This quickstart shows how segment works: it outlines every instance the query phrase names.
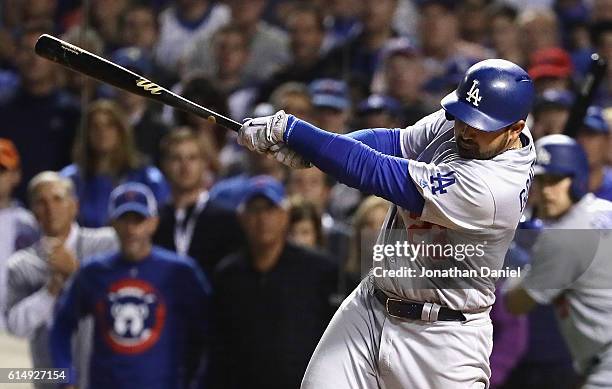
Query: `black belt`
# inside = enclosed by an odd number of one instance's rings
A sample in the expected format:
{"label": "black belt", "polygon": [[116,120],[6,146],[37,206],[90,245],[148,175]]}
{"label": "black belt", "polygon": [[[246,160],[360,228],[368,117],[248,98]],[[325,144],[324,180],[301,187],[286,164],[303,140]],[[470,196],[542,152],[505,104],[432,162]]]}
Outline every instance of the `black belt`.
{"label": "black belt", "polygon": [[374,289],[374,296],[385,308],[388,314],[393,317],[417,320],[430,321],[465,321],[466,319],[463,313],[437,304],[427,303],[417,303],[388,297],[384,292],[379,289]]}

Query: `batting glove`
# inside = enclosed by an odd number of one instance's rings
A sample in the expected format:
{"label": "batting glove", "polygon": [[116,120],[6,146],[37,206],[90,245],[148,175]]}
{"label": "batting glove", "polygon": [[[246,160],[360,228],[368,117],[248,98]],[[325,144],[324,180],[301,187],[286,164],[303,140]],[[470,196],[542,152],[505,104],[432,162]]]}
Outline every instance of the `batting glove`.
{"label": "batting glove", "polygon": [[296,169],[304,169],[312,167],[312,164],[304,159],[302,156],[284,144],[277,144],[272,146],[266,151],[266,155],[270,158],[275,160],[291,168]]}
{"label": "batting glove", "polygon": [[286,128],[288,116],[282,109],[272,116],[266,116],[247,120],[242,126],[238,134],[238,143],[248,148],[249,150],[263,153],[270,149],[271,146],[276,145],[283,142],[283,135]]}

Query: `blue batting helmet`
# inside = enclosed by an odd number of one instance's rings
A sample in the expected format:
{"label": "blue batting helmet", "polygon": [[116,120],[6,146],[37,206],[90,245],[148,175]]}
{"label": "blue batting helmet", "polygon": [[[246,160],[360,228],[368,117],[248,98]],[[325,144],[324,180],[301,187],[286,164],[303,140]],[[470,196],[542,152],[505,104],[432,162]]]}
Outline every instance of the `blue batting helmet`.
{"label": "blue batting helmet", "polygon": [[535,143],[537,156],[537,162],[535,168],[535,174],[550,174],[564,176],[569,176],[573,179],[570,190],[572,198],[576,201],[583,197],[588,191],[589,169],[588,160],[585,152],[581,145],[571,138],[565,135],[559,134],[555,134],[542,137]]}
{"label": "blue batting helmet", "polygon": [[509,61],[500,59],[488,59],[475,64],[468,69],[456,90],[444,97],[441,103],[447,114],[464,122],[476,129],[489,132],[497,131],[519,120],[526,118],[531,109],[535,95],[533,83],[528,74],[519,66]]}

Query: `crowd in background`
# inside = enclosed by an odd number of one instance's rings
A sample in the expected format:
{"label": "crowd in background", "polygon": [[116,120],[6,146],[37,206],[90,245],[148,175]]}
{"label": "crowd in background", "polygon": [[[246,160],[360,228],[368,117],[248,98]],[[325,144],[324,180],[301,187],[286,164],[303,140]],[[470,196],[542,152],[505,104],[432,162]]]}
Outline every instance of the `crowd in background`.
{"label": "crowd in background", "polygon": [[[35,55],[33,47],[40,34],[51,33],[140,74],[201,105],[240,122],[245,118],[268,115],[282,109],[331,132],[346,133],[363,128],[403,128],[440,109],[440,99],[454,89],[469,66],[485,58],[504,58],[525,67],[534,81],[538,96],[527,123],[535,139],[562,132],[594,51],[612,62],[612,0],[327,0],[88,0],[4,0],[0,6],[0,245],[0,328],[30,340],[34,366],[49,367],[54,363],[48,340],[53,336],[54,307],[87,257],[126,245],[113,234],[112,192],[126,182],[143,184],[150,195],[160,222],[149,238],[155,245],[194,259],[195,271],[213,291],[201,339],[170,338],[185,343],[184,377],[218,388],[250,387],[297,388],[310,356],[334,311],[362,277],[364,249],[382,224],[389,204],[336,182],[316,168],[290,171],[275,161],[242,149],[235,141],[235,134],[205,119],[164,106],[86,78]],[[571,388],[577,380],[565,345],[556,328],[552,308],[542,307],[525,317],[510,317],[497,303],[492,314],[496,330],[491,383],[493,388]],[[612,65],[608,69],[576,138],[589,155],[589,191],[612,201]],[[90,323],[79,323],[83,353],[101,350]],[[89,357],[75,353],[74,362],[87,372]],[[132,327],[123,334],[138,344],[140,332]],[[110,353],[131,354],[131,348],[109,347]],[[537,198],[532,197],[530,209],[537,209]],[[184,311],[167,309],[168,317]],[[125,381],[137,379],[128,371]]]}

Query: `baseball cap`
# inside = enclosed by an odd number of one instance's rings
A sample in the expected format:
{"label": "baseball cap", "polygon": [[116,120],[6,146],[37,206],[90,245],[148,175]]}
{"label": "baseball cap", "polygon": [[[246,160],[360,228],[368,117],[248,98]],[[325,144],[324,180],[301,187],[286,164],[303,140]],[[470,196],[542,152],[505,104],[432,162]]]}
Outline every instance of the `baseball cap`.
{"label": "baseball cap", "polygon": [[550,77],[553,78],[563,78],[571,76],[573,69],[572,59],[566,50],[556,47],[537,50],[531,57],[531,66],[528,71],[529,76],[535,81],[540,78]]}
{"label": "baseball cap", "polygon": [[608,124],[604,116],[602,108],[598,106],[590,106],[587,110],[585,118],[583,124],[583,129],[589,131],[593,133],[604,134],[610,133],[610,129]]}
{"label": "baseball cap", "polygon": [[387,59],[397,55],[406,57],[410,58],[419,57],[421,54],[419,50],[414,46],[408,38],[404,37],[394,38],[387,42],[384,47],[382,53],[382,58]]}
{"label": "baseball cap", "polygon": [[317,107],[326,107],[341,110],[349,108],[350,104],[348,89],[347,85],[343,80],[329,79],[317,79],[310,84],[309,87],[313,105]]}
{"label": "baseball cap", "polygon": [[9,170],[17,169],[20,165],[20,157],[18,152],[13,142],[9,140],[4,138],[0,138],[0,167]]}
{"label": "baseball cap", "polygon": [[392,113],[396,113],[400,110],[401,106],[399,102],[395,99],[391,97],[383,95],[377,94],[373,94],[366,99],[362,101],[358,104],[357,111],[358,114],[362,115],[374,112],[384,111]]}
{"label": "baseball cap", "polygon": [[133,212],[141,215],[145,217],[157,216],[157,203],[153,193],[149,187],[140,183],[130,182],[119,185],[111,192],[109,204],[109,215],[110,219],[116,219],[129,212]]}
{"label": "baseball cap", "polygon": [[111,60],[117,64],[123,67],[145,76],[150,75],[153,70],[153,64],[151,59],[147,53],[143,49],[136,47],[126,47],[114,51],[111,56]]}
{"label": "baseball cap", "polygon": [[263,197],[267,199],[277,206],[281,207],[285,199],[285,190],[282,184],[273,177],[265,175],[261,175],[250,178],[247,182],[246,187],[239,207],[244,207],[249,201],[256,197]]}
{"label": "baseball cap", "polygon": [[558,89],[545,89],[536,99],[534,110],[538,111],[542,109],[551,107],[552,108],[558,107],[563,108],[569,108],[572,106],[574,99],[574,94],[568,90]]}

